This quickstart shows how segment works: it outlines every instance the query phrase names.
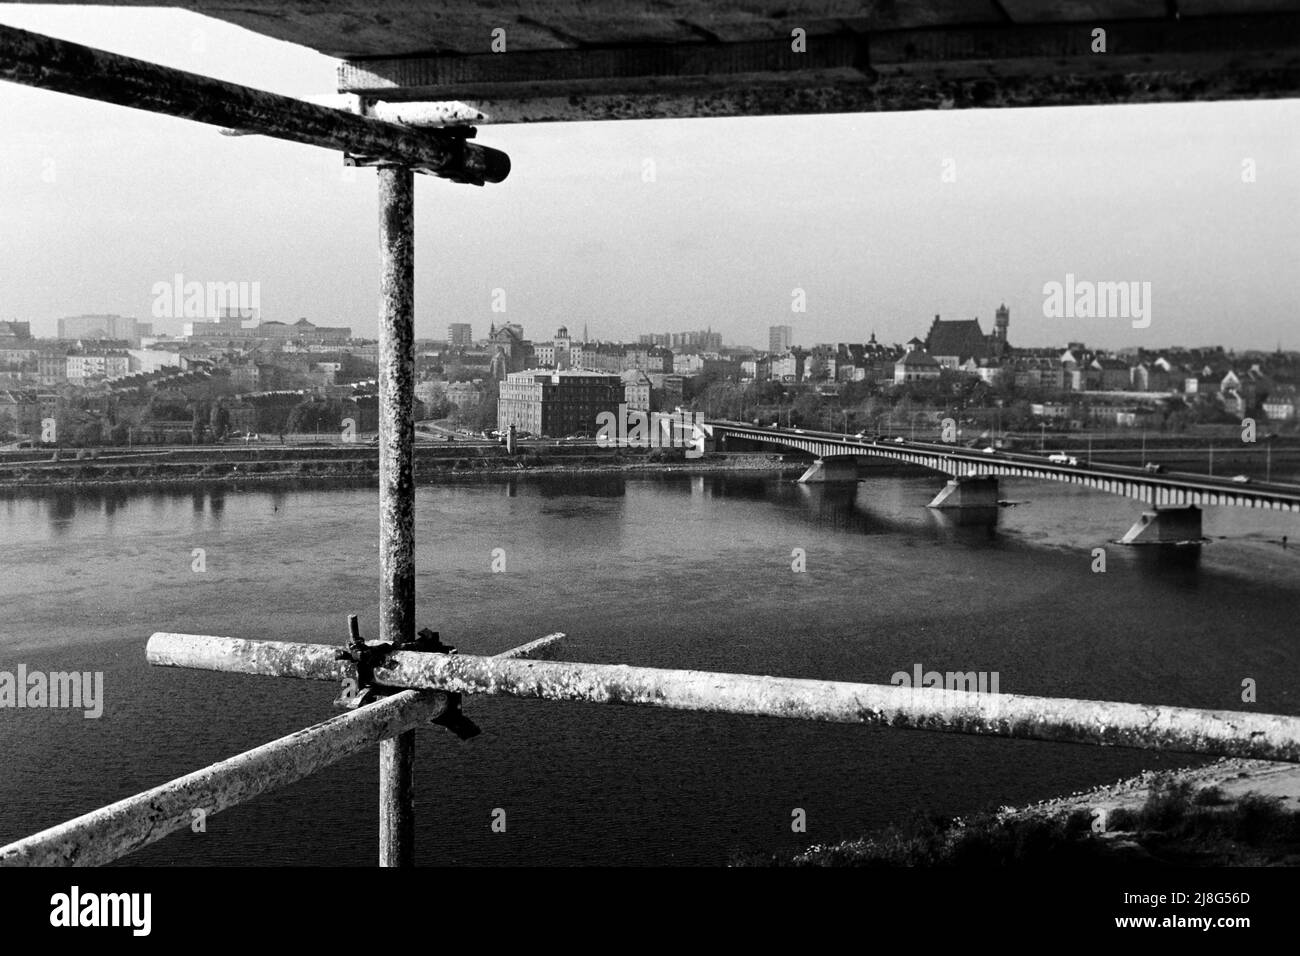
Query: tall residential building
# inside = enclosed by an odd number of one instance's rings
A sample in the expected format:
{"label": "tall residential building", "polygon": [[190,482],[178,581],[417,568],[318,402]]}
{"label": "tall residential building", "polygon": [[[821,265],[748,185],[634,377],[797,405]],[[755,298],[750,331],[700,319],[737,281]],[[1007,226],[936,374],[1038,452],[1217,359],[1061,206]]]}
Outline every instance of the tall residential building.
{"label": "tall residential building", "polygon": [[719,351],[722,347],[722,335],[709,329],[703,330],[668,333],[656,333],[640,334],[639,344],[657,346],[674,349],[694,348],[706,351]]}
{"label": "tall residential building", "polygon": [[84,339],[91,340],[125,340],[135,345],[139,344],[140,333],[135,318],[117,315],[80,315],[57,319],[57,333],[59,339],[72,340]]}
{"label": "tall residential building", "polygon": [[183,336],[189,338],[238,338],[253,334],[251,330],[245,330],[243,323],[246,317],[246,312],[251,315],[251,310],[222,309],[215,318],[186,321],[183,325]]}
{"label": "tall residential building", "polygon": [[773,355],[780,355],[788,351],[793,343],[792,327],[788,326],[771,326],[769,330],[769,353]]}
{"label": "tall residential building", "polygon": [[472,327],[470,323],[452,323],[448,325],[447,343],[450,348],[467,348],[473,346]]}

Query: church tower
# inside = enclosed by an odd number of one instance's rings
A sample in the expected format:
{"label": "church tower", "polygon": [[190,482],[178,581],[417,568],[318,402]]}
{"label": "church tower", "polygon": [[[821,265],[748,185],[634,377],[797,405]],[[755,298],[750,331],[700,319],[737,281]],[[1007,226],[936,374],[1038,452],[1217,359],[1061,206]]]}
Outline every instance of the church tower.
{"label": "church tower", "polygon": [[990,350],[994,358],[1001,359],[1006,356],[1009,348],[1007,337],[1009,322],[1009,310],[1003,302],[995,312],[995,327],[991,337]]}

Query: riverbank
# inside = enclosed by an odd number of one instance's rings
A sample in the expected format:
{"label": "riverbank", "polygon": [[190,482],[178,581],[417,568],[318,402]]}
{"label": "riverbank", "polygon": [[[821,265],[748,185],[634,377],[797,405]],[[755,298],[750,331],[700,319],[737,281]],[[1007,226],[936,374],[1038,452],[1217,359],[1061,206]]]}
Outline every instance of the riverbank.
{"label": "riverbank", "polygon": [[1300,866],[1300,766],[1225,757],[1209,764],[1165,773],[1147,772],[1111,784],[1017,808],[1006,807],[967,818],[944,820],[915,819],[851,841],[810,847],[801,852],[735,859],[736,865],[833,866],[927,865],[1026,865],[1030,864]]}
{"label": "riverbank", "polygon": [[[101,487],[141,488],[182,485],[216,485],[230,487],[333,482],[343,484],[372,485],[378,482],[378,458],[289,458],[271,461],[188,460],[130,463],[95,460],[43,463],[39,467],[15,468],[0,474],[0,491],[25,489]],[[415,465],[416,484],[455,482],[523,476],[548,476],[568,474],[704,474],[723,472],[763,472],[775,474],[802,474],[807,462],[789,461],[774,455],[708,455],[696,460],[651,460],[646,456],[608,455],[570,455],[551,461],[539,458],[470,455],[417,458]]]}

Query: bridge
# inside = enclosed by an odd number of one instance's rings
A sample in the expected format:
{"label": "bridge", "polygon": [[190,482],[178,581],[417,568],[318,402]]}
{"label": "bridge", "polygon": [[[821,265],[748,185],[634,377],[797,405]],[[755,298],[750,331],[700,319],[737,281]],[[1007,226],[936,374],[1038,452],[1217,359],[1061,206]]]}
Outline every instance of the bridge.
{"label": "bridge", "polygon": [[858,437],[840,433],[791,428],[764,427],[718,420],[703,425],[706,435],[719,443],[739,439],[812,454],[816,460],[798,481],[812,483],[858,481],[858,460],[866,458],[888,459],[918,466],[951,476],[945,487],[928,505],[933,508],[997,508],[999,477],[1005,476],[1065,482],[1135,499],[1150,506],[1119,542],[1126,544],[1184,544],[1202,541],[1201,509],[1206,506],[1231,506],[1300,512],[1300,486],[1197,474],[1080,460],[1070,455],[1053,461],[1046,456],[987,449],[981,451],[947,443],[909,440],[901,437]]}

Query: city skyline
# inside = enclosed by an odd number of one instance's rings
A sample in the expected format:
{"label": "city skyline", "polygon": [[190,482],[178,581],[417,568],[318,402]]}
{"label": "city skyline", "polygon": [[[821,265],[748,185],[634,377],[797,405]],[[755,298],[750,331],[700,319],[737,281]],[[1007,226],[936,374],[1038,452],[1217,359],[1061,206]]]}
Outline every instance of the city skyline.
{"label": "city skyline", "polygon": [[[1130,352],[1138,350],[1149,353],[1186,350],[1201,351],[1220,349],[1226,353],[1295,353],[1300,349],[1287,347],[1281,339],[1271,347],[1243,347],[1229,340],[1140,343],[1116,347],[1101,340],[1063,338],[1056,342],[1020,343],[1009,333],[1013,347],[1038,351],[1059,347],[1064,351],[1073,343],[1082,343],[1091,352]],[[183,341],[192,337],[185,329],[194,323],[202,324],[213,320],[147,320],[115,313],[89,312],[50,320],[55,332],[43,334],[37,323],[15,318],[0,318],[0,323],[29,323],[33,340],[76,342],[86,336],[58,334],[65,322],[95,319],[136,319],[146,338],[162,337]],[[756,334],[753,341],[734,341],[723,338],[720,347],[723,351],[748,349],[760,354],[773,354],[793,350],[808,351],[819,346],[866,343],[874,338],[884,348],[902,348],[914,338],[922,340],[929,326],[922,323],[906,338],[892,339],[871,330],[855,337],[802,341],[792,335],[785,349],[773,349],[777,330],[788,326],[769,326],[766,348],[761,340],[764,336]],[[676,345],[649,341],[653,338],[696,337],[704,330],[679,329],[664,333],[633,330],[627,338],[611,339],[568,335],[574,341],[614,345],[652,345],[677,352],[709,352],[718,350],[695,344]],[[487,334],[473,334],[473,323],[449,322],[440,334],[435,328],[427,336],[417,329],[416,341],[441,343],[453,348],[478,347],[490,342],[493,323],[489,322]],[[307,322],[314,326],[328,327],[303,315],[295,320],[265,317],[244,321],[243,330],[247,333],[263,323],[279,326]],[[977,316],[964,318],[936,314],[930,318],[951,322],[977,321],[986,333],[994,332],[996,321]],[[525,329],[524,342],[551,343],[562,327],[533,334]],[[353,339],[371,341],[376,340],[359,333]],[[458,330],[454,342],[452,329]],[[87,341],[101,341],[96,336]]]}
{"label": "city skyline", "polygon": [[[442,339],[449,323],[516,322],[545,336],[561,324],[609,341],[634,341],[641,330],[713,327],[729,342],[761,346],[770,325],[790,324],[796,342],[903,341],[921,332],[934,314],[990,323],[999,302],[1011,308],[1013,343],[1034,348],[1078,339],[1102,347],[1223,344],[1240,350],[1286,348],[1293,307],[1281,280],[1299,248],[1300,103],[1283,101],[737,119],[483,127],[479,139],[510,152],[516,168],[508,182],[479,190],[418,178],[416,335]],[[0,318],[32,321],[35,333],[47,336],[60,316],[109,311],[148,320],[153,287],[176,273],[211,282],[259,282],[266,317],[350,325],[373,337],[377,283],[373,269],[376,205],[373,170],[344,170],[337,154],[254,137],[222,138],[212,128],[5,84],[0,104],[14,120],[0,184],[0,209],[25,228],[5,236]],[[178,11],[1,9],[0,22],[299,96],[333,90],[333,60]],[[1145,329],[1114,319],[1047,318],[1043,286],[1072,274],[1103,282],[1151,282],[1151,322]],[[506,312],[492,312],[496,289],[505,292]],[[790,311],[800,291],[808,311]]]}

